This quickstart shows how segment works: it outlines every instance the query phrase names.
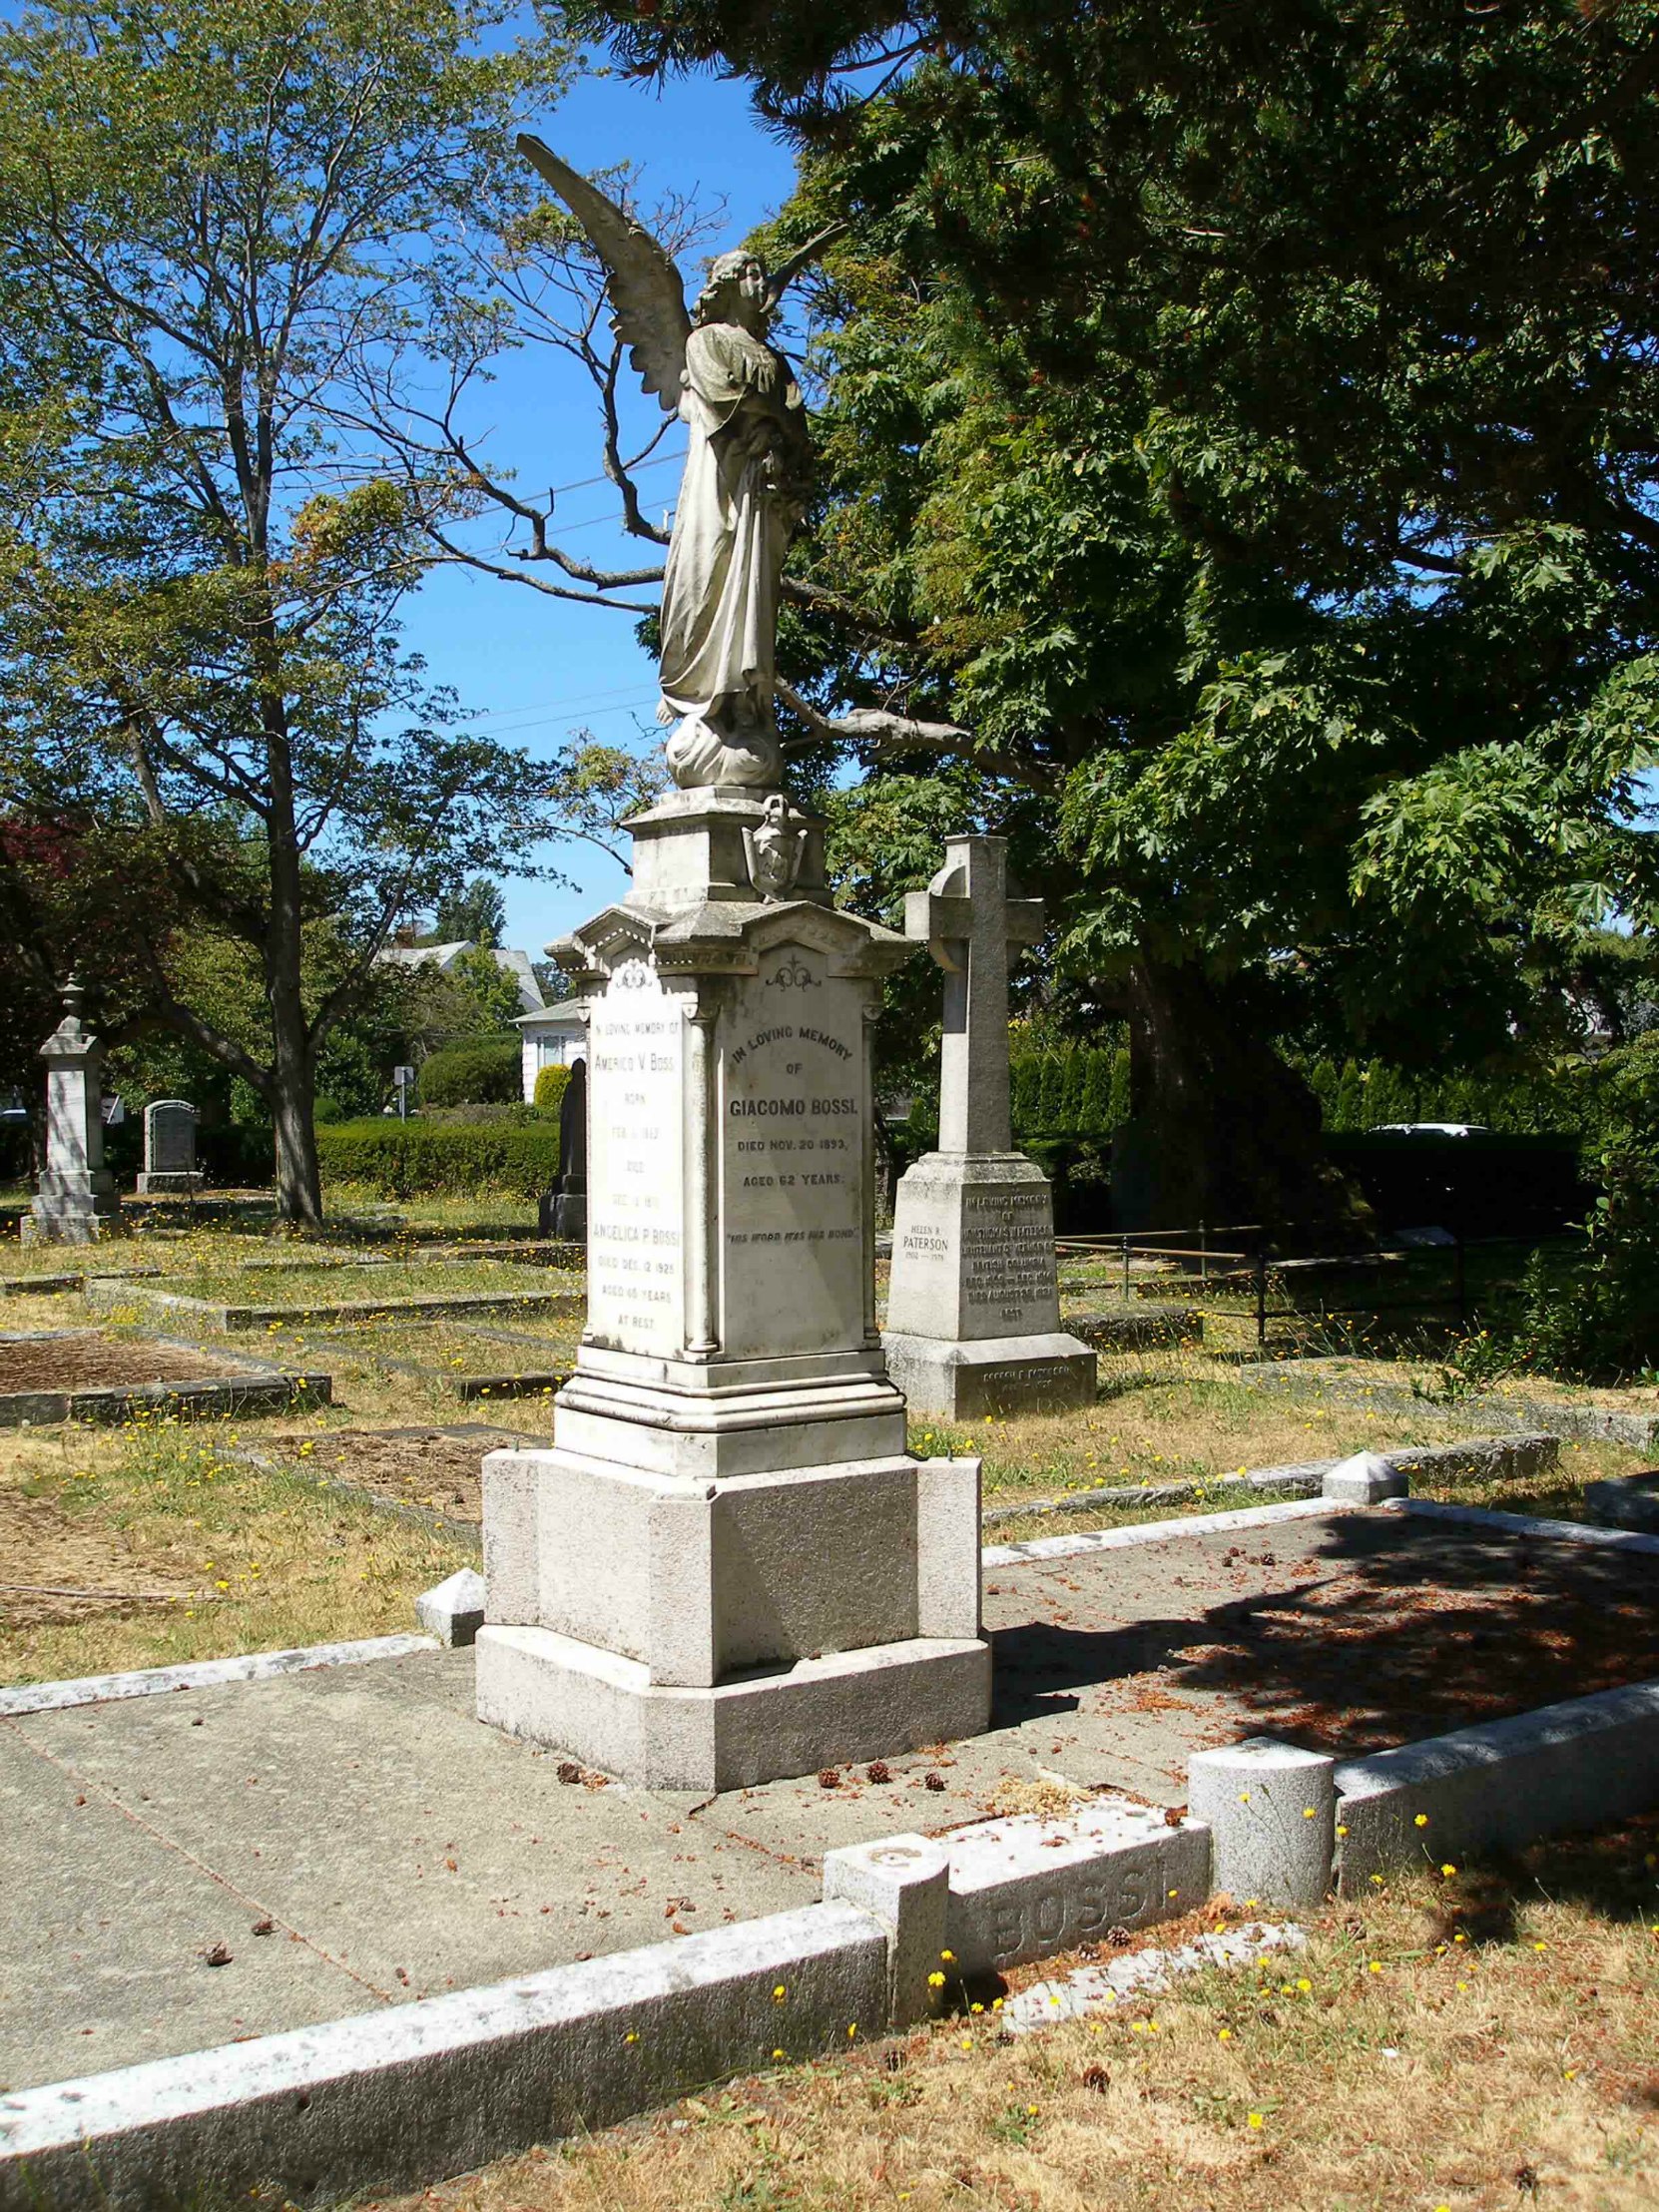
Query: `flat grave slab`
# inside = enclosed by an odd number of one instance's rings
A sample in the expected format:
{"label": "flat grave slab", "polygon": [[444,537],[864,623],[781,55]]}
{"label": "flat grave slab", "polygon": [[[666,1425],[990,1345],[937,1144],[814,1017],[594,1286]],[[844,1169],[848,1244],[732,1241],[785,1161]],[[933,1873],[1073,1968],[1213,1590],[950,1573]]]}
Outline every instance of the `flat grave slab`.
{"label": "flat grave slab", "polygon": [[815,1778],[710,1800],[613,1784],[477,1723],[471,1651],[460,1650],[0,1720],[0,2084],[17,2088],[358,2012],[816,1903],[824,1850],[926,1824],[939,1832],[997,1811],[1009,1783],[1038,1784],[1032,1758],[993,1740],[890,1762],[891,1781],[871,1785],[862,1769],[826,1791]]}
{"label": "flat grave slab", "polygon": [[0,1336],[0,1426],[82,1420],[117,1421],[147,1407],[208,1417],[298,1409],[330,1400],[331,1379],[322,1373],[291,1373],[272,1365],[202,1349],[177,1340],[122,1340],[89,1329]]}

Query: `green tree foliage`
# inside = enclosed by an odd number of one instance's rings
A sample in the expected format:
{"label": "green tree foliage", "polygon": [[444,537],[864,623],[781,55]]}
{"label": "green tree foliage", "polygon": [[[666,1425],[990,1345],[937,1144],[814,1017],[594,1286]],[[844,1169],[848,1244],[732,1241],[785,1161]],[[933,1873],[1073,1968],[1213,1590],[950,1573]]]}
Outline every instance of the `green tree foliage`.
{"label": "green tree foliage", "polygon": [[[391,922],[485,860],[525,852],[543,825],[526,760],[471,733],[398,643],[398,606],[421,572],[406,472],[378,428],[419,375],[419,325],[486,313],[463,235],[474,222],[504,228],[528,198],[506,144],[519,102],[553,98],[567,65],[556,43],[510,37],[502,0],[135,0],[75,9],[51,0],[0,30],[0,376],[10,408],[0,468],[0,801],[14,817],[78,823],[162,843],[181,897],[253,964],[263,1009],[255,1032],[239,1032],[178,986],[136,883],[128,921],[156,1011],[257,1094],[275,1125],[278,1211],[298,1223],[320,1217],[311,1110],[327,1036],[362,992]],[[342,956],[322,992],[309,987],[306,947],[323,923]]]}
{"label": "green tree foliage", "polygon": [[[1331,0],[1223,12],[1119,0],[1083,11],[1042,0],[763,11],[742,0],[586,8],[645,71],[716,59],[745,71],[809,155],[800,223],[850,213],[856,234],[830,264],[828,497],[801,573],[863,610],[857,628],[802,617],[827,690],[971,730],[927,741],[1048,804],[1063,841],[1042,888],[1067,902],[1067,950],[1133,1020],[1137,1117],[1164,1154],[1163,1218],[1318,1211],[1321,1188],[1295,1166],[1318,1143],[1314,1100],[1252,1044],[1324,1007],[1332,1027],[1402,1063],[1498,1050],[1609,908],[1645,914],[1654,886],[1637,780],[1652,754],[1659,589],[1656,294],[1648,278],[1659,223],[1654,0],[1598,8],[1535,0],[1502,9]],[[863,755],[875,767],[906,744],[891,734]]]}
{"label": "green tree foliage", "polygon": [[438,1107],[519,1102],[522,1094],[521,1047],[516,1039],[483,1039],[476,1042],[451,1046],[432,1054],[421,1065],[418,1080],[418,1094],[422,1105]]}
{"label": "green tree foliage", "polygon": [[478,1010],[476,1025],[496,1032],[506,1027],[524,1010],[517,976],[498,962],[492,952],[479,944],[457,956],[447,974]]}
{"label": "green tree foliage", "polygon": [[467,940],[483,948],[499,946],[505,922],[505,902],[499,885],[482,874],[451,888],[437,902],[431,934],[432,940],[440,943]]}

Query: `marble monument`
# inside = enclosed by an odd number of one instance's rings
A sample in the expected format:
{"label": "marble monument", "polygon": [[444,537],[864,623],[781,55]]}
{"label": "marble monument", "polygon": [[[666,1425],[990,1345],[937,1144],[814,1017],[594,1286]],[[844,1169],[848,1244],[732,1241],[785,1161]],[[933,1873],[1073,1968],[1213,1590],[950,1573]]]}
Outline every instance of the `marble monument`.
{"label": "marble monument", "polygon": [[72,975],[63,988],[64,1018],[40,1051],[47,1064],[47,1124],[46,1163],[30,1211],[21,1224],[22,1243],[92,1243],[120,1228],[120,1203],[112,1175],[104,1166],[101,1045],[82,1025],[83,985]]}
{"label": "marble monument", "polygon": [[493,1453],[484,1461],[485,1623],[477,1637],[477,1709],[481,1719],[645,1785],[722,1791],[982,1731],[989,1723],[990,1660],[980,1623],[978,1460],[917,1460],[906,1449],[904,1401],[885,1372],[875,1311],[870,1033],[884,977],[915,949],[902,936],[834,909],[824,882],[823,828],[784,796],[774,710],[777,574],[798,514],[808,449],[798,390],[766,334],[780,284],[749,255],[717,260],[692,327],[672,263],[640,227],[535,142],[520,142],[584,226],[607,268],[616,321],[651,389],[685,416],[692,438],[665,586],[663,692],[676,792],[629,823],[636,865],[628,895],[552,948],[588,1004],[587,1319],[574,1374],[555,1399],[552,1447]]}
{"label": "marble monument", "polygon": [[1096,1355],[1060,1327],[1051,1189],[1038,1166],[1012,1147],[1009,1093],[1008,947],[1035,941],[1041,926],[1041,904],[1014,894],[1006,868],[1006,840],[992,835],[949,838],[945,865],[926,891],[906,895],[905,934],[926,943],[945,975],[939,1146],[900,1177],[896,1196],[885,1348],[889,1371],[914,1408],[952,1418],[989,1412],[1069,1409],[1095,1400]]}

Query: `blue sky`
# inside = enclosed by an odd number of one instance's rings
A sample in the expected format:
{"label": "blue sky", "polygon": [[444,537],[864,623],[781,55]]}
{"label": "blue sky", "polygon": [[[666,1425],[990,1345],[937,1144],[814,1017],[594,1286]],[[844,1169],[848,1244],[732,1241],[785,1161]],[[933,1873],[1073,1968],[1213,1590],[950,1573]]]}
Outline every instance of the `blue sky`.
{"label": "blue sky", "polygon": [[[635,642],[630,615],[555,601],[480,575],[450,569],[430,577],[407,612],[406,642],[425,656],[431,680],[451,685],[486,727],[540,757],[553,755],[584,725],[606,743],[654,745],[655,669]],[[671,189],[728,206],[719,244],[734,243],[779,207],[793,188],[793,159],[754,119],[744,84],[703,75],[656,89],[615,77],[584,77],[534,128],[564,158],[585,171],[627,160],[639,164],[642,201]],[[510,458],[526,487],[575,486],[558,501],[573,551],[602,565],[647,566],[652,548],[614,529],[618,503],[608,484],[582,484],[600,471],[597,423],[581,371],[538,348],[514,357],[475,413],[492,427],[488,450]],[[625,885],[619,870],[592,848],[570,843],[549,854],[578,887],[501,878],[507,905],[506,941],[539,957],[545,943],[616,896]],[[639,478],[657,517],[673,500],[677,469],[665,464]]]}

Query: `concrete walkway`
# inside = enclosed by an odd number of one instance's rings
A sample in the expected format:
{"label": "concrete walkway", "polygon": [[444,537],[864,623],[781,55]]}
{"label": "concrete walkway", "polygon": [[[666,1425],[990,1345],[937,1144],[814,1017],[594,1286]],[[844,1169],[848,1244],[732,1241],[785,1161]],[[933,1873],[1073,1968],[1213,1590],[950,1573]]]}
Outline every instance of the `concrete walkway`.
{"label": "concrete walkway", "polygon": [[1035,1808],[1044,1781],[1120,1789],[1153,1803],[1183,1803],[1189,1752],[1267,1727],[1360,1750],[1416,1737],[1430,1682],[1453,1720],[1544,1702],[1553,1691],[1536,1657],[1595,1612],[1619,1661],[1585,1650],[1574,1671],[1584,1689],[1659,1675],[1658,1561],[1474,1530],[1462,1535],[1386,1513],[1319,1513],[1306,1519],[988,1569],[986,1616],[997,1637],[997,1726],[983,1738],[893,1762],[886,1784],[847,1769],[833,1790],[812,1778],[709,1799],[559,1778],[560,1759],[497,1735],[473,1720],[471,1652],[421,1652],[380,1662],[0,1720],[0,2087],[15,2089],[337,2017],[814,1902],[825,1850],[901,1831],[942,1831],[994,1812]]}

